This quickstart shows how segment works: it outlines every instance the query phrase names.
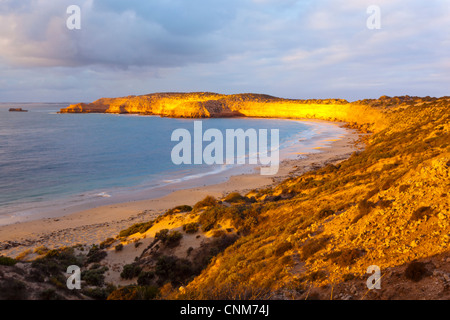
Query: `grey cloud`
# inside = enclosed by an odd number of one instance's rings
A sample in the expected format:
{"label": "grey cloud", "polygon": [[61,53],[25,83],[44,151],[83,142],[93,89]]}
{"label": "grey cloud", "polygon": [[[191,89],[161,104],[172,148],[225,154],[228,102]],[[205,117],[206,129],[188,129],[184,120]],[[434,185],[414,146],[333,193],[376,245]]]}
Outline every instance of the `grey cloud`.
{"label": "grey cloud", "polygon": [[[5,0],[0,2],[0,64],[9,67],[5,73],[12,93],[18,82],[13,80],[22,76],[21,85],[27,84],[31,88],[44,88],[50,94],[55,83],[45,84],[36,80],[43,75],[61,82],[59,88],[74,97],[78,95],[84,100],[124,94],[140,94],[157,91],[183,91],[204,90],[224,92],[258,92],[294,98],[339,97],[350,99],[377,96],[383,94],[448,94],[446,87],[450,79],[450,38],[447,33],[450,28],[450,8],[445,1],[425,2],[421,1],[381,0],[374,1],[382,8],[382,30],[370,30],[366,28],[367,8],[374,0],[310,0],[306,1],[284,0],[150,0],[82,0],[31,0],[17,1]],[[82,6],[82,30],[70,31],[65,28],[66,7],[76,1]],[[0,100],[6,93],[0,90]]]}
{"label": "grey cloud", "polygon": [[218,29],[226,27],[233,18],[235,9],[229,4],[232,2],[218,1],[217,7],[204,1],[173,1],[170,6],[164,6],[163,1],[93,1],[92,7],[87,0],[82,7],[82,30],[69,31],[65,26],[66,15],[65,10],[71,1],[62,1],[55,5],[49,5],[49,1],[36,1],[30,1],[30,6],[36,9],[32,12],[25,12],[10,2],[7,10],[0,13],[0,25],[7,25],[0,34],[0,39],[6,39],[8,44],[0,51],[1,55],[17,65],[40,66],[44,65],[63,66],[74,66],[94,64],[102,64],[119,67],[127,67],[133,65],[146,65],[161,67],[183,66],[189,63],[218,61],[227,51],[227,46],[214,37],[213,33]]}
{"label": "grey cloud", "polygon": [[132,0],[126,1],[116,0],[112,1],[108,0],[96,0],[93,7],[97,12],[108,11],[120,14],[131,10],[144,20],[157,23],[171,34],[187,36],[207,34],[224,27],[234,18],[238,7],[244,1],[230,0],[217,0],[213,1],[193,0],[175,0],[171,1],[157,0],[148,1]]}

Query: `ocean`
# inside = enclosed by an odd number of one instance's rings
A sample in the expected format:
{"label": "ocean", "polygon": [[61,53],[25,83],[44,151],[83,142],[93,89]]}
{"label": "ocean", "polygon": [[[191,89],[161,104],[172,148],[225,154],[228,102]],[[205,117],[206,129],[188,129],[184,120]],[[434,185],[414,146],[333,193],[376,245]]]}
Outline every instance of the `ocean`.
{"label": "ocean", "polygon": [[[195,186],[200,183],[218,183],[240,167],[242,172],[255,169],[247,165],[174,165],[171,159],[171,150],[178,143],[170,141],[174,129],[183,128],[193,132],[194,119],[179,119],[150,116],[103,114],[57,114],[60,109],[69,105],[69,103],[42,103],[24,104],[0,103],[0,225],[10,223],[51,210],[89,203],[93,206],[121,202],[125,199],[144,200],[133,198],[133,194],[145,195],[142,191],[170,185],[177,190],[177,184],[183,181],[184,185]],[[216,128],[223,132],[227,129],[279,129],[281,158],[295,157],[297,152],[313,152],[319,137],[334,136],[341,128],[324,124],[280,119],[236,118],[222,119],[202,119],[203,129]],[[8,112],[11,107],[22,107],[30,112]]]}

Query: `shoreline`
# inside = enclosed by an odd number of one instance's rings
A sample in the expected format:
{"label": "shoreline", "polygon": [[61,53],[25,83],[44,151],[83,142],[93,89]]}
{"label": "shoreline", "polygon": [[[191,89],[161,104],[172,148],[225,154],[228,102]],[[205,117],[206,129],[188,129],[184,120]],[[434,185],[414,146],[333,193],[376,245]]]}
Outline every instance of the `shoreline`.
{"label": "shoreline", "polygon": [[[243,164],[245,165],[217,165],[200,171],[196,168],[189,169],[190,173],[185,169],[180,169],[178,174],[174,171],[166,175],[162,175],[155,180],[145,180],[139,185],[100,187],[90,190],[79,190],[74,193],[65,195],[56,194],[49,199],[35,202],[31,201],[14,203],[9,207],[0,210],[0,227],[12,224],[47,218],[56,218],[93,208],[123,203],[133,201],[138,201],[159,198],[177,190],[216,184],[224,182],[234,175],[256,172],[258,165]],[[339,137],[346,132],[339,124],[323,120],[274,118],[274,120],[300,123],[309,129],[299,131],[280,145],[280,162],[287,158],[297,157],[303,153],[315,152],[327,139]],[[252,117],[251,120],[260,119],[267,120],[267,118]],[[156,116],[142,116],[146,117],[158,117]]]}
{"label": "shoreline", "polygon": [[[61,216],[40,219],[0,226],[0,255],[15,257],[23,251],[41,246],[53,248],[78,244],[96,244],[108,238],[116,236],[119,232],[135,223],[143,222],[153,219],[167,210],[180,205],[193,205],[208,195],[218,198],[232,192],[237,192],[244,194],[252,190],[265,188],[276,185],[287,178],[300,175],[308,171],[313,170],[329,163],[335,163],[347,159],[352,153],[361,148],[354,143],[359,140],[361,134],[353,129],[345,129],[345,135],[316,141],[313,149],[320,151],[305,153],[303,158],[283,160],[280,164],[279,172],[273,176],[262,176],[257,172],[229,176],[225,181],[219,183],[180,189],[174,191],[166,190],[169,194],[144,200],[124,202],[81,210]],[[328,121],[318,120],[317,122],[332,124],[342,128],[343,125]]]}

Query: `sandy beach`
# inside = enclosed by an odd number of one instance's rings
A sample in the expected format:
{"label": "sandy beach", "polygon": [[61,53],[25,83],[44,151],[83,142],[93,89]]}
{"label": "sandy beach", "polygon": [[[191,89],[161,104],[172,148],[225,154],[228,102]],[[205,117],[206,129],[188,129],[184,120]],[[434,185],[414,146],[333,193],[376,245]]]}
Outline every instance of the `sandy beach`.
{"label": "sandy beach", "polygon": [[281,163],[279,171],[276,176],[263,176],[258,173],[233,175],[227,181],[217,184],[178,190],[161,197],[140,201],[133,201],[83,210],[65,215],[17,223],[0,227],[0,254],[14,257],[26,250],[42,246],[53,248],[78,244],[97,244],[110,237],[115,237],[122,230],[135,223],[147,221],[152,219],[169,209],[179,205],[192,205],[209,195],[220,198],[231,192],[238,192],[242,194],[255,189],[264,188],[278,183],[287,178],[300,175],[305,172],[322,166],[326,164],[339,162],[349,157],[353,152],[362,148],[362,144],[357,143],[360,137],[356,130],[346,129],[346,134],[318,142],[315,148],[318,152],[305,154],[305,156],[298,159],[285,160]]}

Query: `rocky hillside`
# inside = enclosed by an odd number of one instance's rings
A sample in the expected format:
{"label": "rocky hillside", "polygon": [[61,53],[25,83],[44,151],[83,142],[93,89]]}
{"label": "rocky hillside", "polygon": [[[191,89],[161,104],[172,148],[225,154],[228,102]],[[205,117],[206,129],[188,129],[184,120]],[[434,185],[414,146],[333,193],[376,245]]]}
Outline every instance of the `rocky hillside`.
{"label": "rocky hillside", "polygon": [[[389,123],[387,128],[369,137],[365,151],[353,155],[347,160],[286,181],[277,187],[252,194],[258,202],[271,201],[265,204],[264,213],[258,216],[258,224],[249,235],[241,238],[213,261],[204,271],[183,289],[183,293],[173,293],[176,298],[235,298],[243,295],[250,298],[262,293],[269,298],[369,299],[424,298],[432,299],[449,298],[450,274],[450,144],[450,98],[438,99],[401,97],[381,99],[370,103],[384,109]],[[382,277],[380,290],[366,290],[367,268],[372,265],[380,266]]]}

